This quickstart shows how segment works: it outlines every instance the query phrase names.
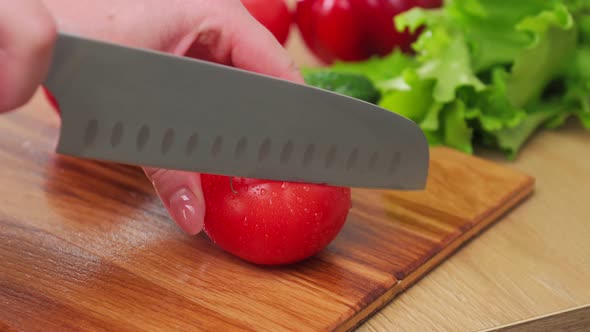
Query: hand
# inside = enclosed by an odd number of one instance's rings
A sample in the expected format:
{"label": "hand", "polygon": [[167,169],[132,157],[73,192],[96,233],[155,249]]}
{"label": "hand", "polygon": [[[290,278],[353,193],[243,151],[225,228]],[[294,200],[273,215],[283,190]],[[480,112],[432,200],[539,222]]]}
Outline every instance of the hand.
{"label": "hand", "polygon": [[[57,19],[58,25],[61,30],[130,46],[153,49],[207,60],[302,83],[303,81],[291,58],[273,36],[248,13],[239,0],[141,0],[131,1],[109,0],[98,1],[92,0],[44,0]],[[202,192],[200,175],[196,173],[150,168],[144,168],[145,173],[152,182],[160,198],[172,217],[183,230],[190,234],[196,234],[202,230],[205,211],[205,206]]]}
{"label": "hand", "polygon": [[41,1],[37,0],[19,0],[17,1],[5,1],[0,7],[0,112],[6,112],[21,106],[27,102],[34,94],[48,69],[52,47],[56,37],[56,26],[50,14]]}

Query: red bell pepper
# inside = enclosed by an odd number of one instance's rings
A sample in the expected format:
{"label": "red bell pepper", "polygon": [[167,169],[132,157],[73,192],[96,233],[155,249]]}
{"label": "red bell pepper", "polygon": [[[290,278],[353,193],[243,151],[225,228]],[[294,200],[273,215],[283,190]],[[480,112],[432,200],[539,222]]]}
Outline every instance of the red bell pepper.
{"label": "red bell pepper", "polygon": [[393,19],[397,15],[414,7],[435,8],[442,6],[443,0],[298,0],[296,11],[296,23],[307,46],[319,59],[327,63],[331,63],[335,60],[350,61],[361,61],[375,55],[383,56],[393,51],[396,47],[406,52],[411,51],[411,45],[418,35],[406,31],[398,32],[395,28]]}

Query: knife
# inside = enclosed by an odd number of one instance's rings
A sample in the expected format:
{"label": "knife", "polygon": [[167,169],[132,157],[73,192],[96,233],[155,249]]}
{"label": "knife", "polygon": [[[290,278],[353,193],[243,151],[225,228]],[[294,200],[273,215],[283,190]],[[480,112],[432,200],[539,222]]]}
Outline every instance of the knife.
{"label": "knife", "polygon": [[409,119],[369,103],[329,91],[227,66],[151,50],[128,47],[60,32],[56,41],[48,74],[44,83],[59,103],[62,121],[56,153],[82,158],[195,172],[276,180],[325,184],[339,186],[408,190],[424,189],[428,173],[429,151],[425,136],[419,127]]}

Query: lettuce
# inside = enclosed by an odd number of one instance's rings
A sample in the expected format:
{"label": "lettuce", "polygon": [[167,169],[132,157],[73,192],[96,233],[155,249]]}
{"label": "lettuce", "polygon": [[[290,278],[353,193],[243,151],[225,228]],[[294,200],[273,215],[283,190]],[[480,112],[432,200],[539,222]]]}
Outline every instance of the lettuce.
{"label": "lettuce", "polygon": [[414,8],[397,16],[393,23],[399,31],[423,29],[413,46],[415,54],[403,54],[396,50],[389,56],[353,63],[335,63],[328,70],[357,72],[366,75],[380,90],[381,98],[377,103],[382,107],[405,116],[420,125],[431,145],[445,145],[473,154],[475,144],[496,148],[504,152],[508,158],[515,158],[530,137],[540,128],[556,128],[570,118],[576,118],[590,130],[590,0],[447,0],[443,7],[435,9]]}

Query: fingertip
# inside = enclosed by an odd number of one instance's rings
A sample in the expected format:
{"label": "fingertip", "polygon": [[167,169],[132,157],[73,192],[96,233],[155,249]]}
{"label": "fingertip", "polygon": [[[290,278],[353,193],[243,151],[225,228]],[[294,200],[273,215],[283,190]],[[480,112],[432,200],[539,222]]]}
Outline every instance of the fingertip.
{"label": "fingertip", "polygon": [[205,204],[201,185],[200,176],[198,173],[152,168],[144,168],[145,173],[152,183],[158,195],[168,212],[170,216],[179,227],[189,235],[195,235],[201,232],[204,224],[205,210]]}
{"label": "fingertip", "polygon": [[169,207],[168,209],[172,217],[180,228],[190,235],[196,235],[203,229],[204,219],[204,205],[196,196],[192,191],[186,188],[182,188],[170,196],[168,203]]}
{"label": "fingertip", "polygon": [[246,70],[287,80],[297,83],[304,84],[304,79],[296,63],[288,52],[272,34],[252,18],[248,17],[250,24],[242,24],[233,35],[231,46],[231,62],[233,66]]}
{"label": "fingertip", "polygon": [[296,83],[304,84],[305,82],[302,74],[301,73],[300,69],[294,60],[294,59],[291,58],[289,54],[285,51],[285,56],[289,58],[288,63],[285,70],[284,79],[286,79]]}

